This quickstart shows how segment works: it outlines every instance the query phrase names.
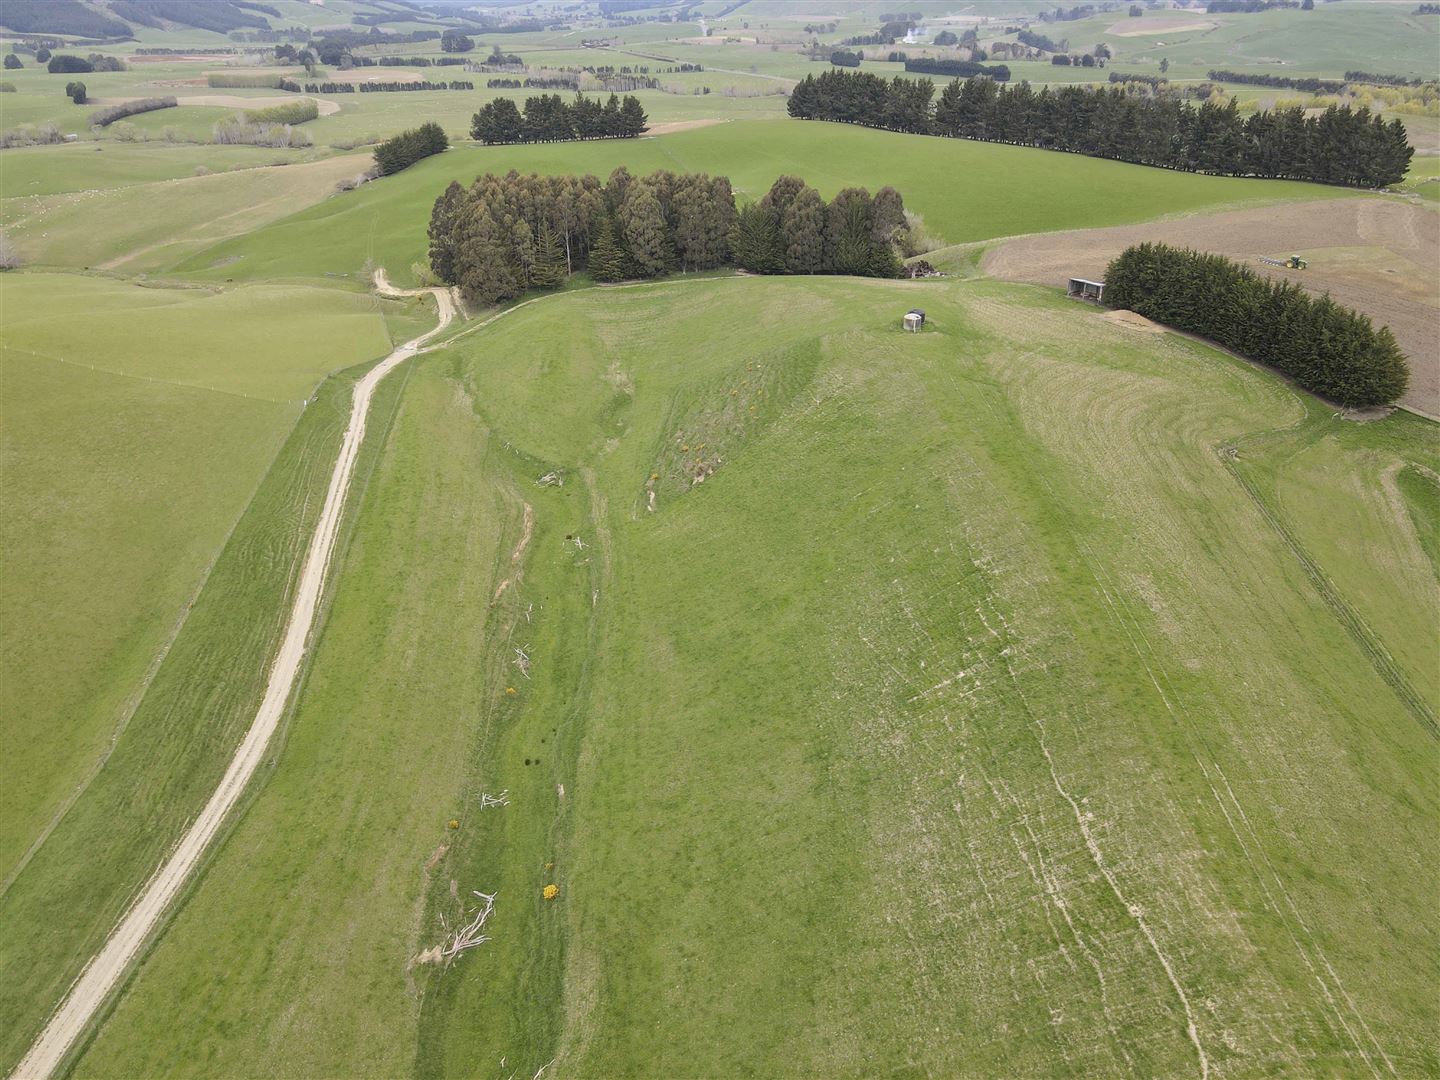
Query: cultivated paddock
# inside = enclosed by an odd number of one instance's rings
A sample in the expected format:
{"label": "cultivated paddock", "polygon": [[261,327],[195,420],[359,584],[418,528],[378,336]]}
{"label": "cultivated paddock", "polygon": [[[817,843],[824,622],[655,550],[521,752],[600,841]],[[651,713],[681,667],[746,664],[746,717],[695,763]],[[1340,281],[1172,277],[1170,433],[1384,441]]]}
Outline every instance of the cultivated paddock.
{"label": "cultivated paddock", "polygon": [[[1440,292],[1434,283],[1440,263],[1440,217],[1422,207],[1390,199],[1365,197],[1200,215],[1139,225],[1028,236],[998,244],[986,252],[981,267],[989,275],[1006,280],[1061,285],[1071,276],[1102,278],[1108,262],[1132,243],[1158,241],[1220,253],[1246,262],[1258,271],[1288,277],[1315,292],[1328,291],[1336,301],[1368,313],[1377,323],[1388,325],[1411,360],[1412,382],[1402,403],[1433,417],[1440,416]],[[1259,262],[1256,256],[1282,257],[1298,253],[1310,260],[1307,271],[1288,271]]]}

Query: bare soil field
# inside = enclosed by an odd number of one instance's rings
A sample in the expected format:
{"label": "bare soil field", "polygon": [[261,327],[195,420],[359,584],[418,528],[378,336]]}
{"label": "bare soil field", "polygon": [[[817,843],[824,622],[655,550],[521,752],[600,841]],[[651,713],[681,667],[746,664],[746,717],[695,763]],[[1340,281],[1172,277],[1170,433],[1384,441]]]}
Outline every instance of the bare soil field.
{"label": "bare soil field", "polygon": [[649,125],[646,134],[652,136],[668,134],[730,122],[723,118],[712,117],[680,121],[674,121]]}
{"label": "bare soil field", "polygon": [[[1138,225],[1027,236],[996,244],[985,253],[980,267],[987,274],[1000,279],[1060,286],[1071,276],[1101,278],[1110,260],[1133,243],[1157,241],[1219,253],[1246,263],[1258,272],[1290,278],[1315,293],[1328,292],[1336,301],[1369,314],[1377,323],[1389,326],[1411,361],[1411,386],[1401,403],[1432,418],[1440,418],[1440,237],[1440,215],[1419,206],[1392,199],[1365,197],[1210,214]],[[1259,262],[1257,256],[1282,257],[1298,253],[1309,260],[1308,270],[1290,271]]]}
{"label": "bare soil field", "polygon": [[198,62],[213,63],[216,59],[215,54],[189,54],[185,55],[173,54],[134,54],[126,58],[127,63],[157,63]]}
{"label": "bare soil field", "polygon": [[[220,94],[201,94],[176,98],[181,106],[203,106],[255,110],[294,103],[305,100],[315,100],[320,116],[327,116],[339,112],[341,107],[337,102],[313,96],[292,96],[248,97]],[[133,97],[108,97],[88,100],[88,105],[111,106],[145,99]]]}
{"label": "bare soil field", "polygon": [[1178,33],[1212,29],[1219,25],[1215,22],[1182,17],[1176,18],[1161,18],[1144,18],[1139,25],[1125,21],[1118,22],[1109,27],[1108,32],[1116,36],[1125,37],[1140,37],[1151,36],[1158,32]]}

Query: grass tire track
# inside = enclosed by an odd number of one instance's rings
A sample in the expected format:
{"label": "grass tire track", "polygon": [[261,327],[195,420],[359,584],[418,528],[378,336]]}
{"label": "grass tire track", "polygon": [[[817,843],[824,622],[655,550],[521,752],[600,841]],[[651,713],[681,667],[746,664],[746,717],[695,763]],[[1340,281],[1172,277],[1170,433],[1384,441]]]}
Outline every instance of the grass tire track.
{"label": "grass tire track", "polygon": [[1433,738],[1440,740],[1440,720],[1398,665],[1384,644],[1309,553],[1279,512],[1260,491],[1258,486],[1239,466],[1239,440],[1218,447],[1217,452],[1222,464],[1256,506],[1263,518],[1296,560],[1337,620],[1364,653],[1378,675],[1392,690],[1400,701]]}

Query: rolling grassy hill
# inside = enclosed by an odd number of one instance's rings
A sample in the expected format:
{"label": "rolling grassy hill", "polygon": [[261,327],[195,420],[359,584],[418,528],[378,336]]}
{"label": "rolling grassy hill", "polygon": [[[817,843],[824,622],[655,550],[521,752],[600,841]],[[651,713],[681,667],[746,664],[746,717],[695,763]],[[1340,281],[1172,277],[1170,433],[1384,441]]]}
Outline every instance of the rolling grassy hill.
{"label": "rolling grassy hill", "polygon": [[[544,300],[413,364],[376,455],[325,630],[273,774],[82,1060],[77,1075],[228,1074],[261,1059],[273,1075],[445,1073],[497,1067],[593,1075],[753,1073],[1049,1074],[1234,1072],[1434,1071],[1436,837],[1435,734],[1386,681],[1396,676],[1436,709],[1426,656],[1404,640],[1437,617],[1437,569],[1422,527],[1440,517],[1435,429],[1413,418],[1349,426],[1257,370],[1183,339],[1137,332],[1039,289],[993,284],[727,279],[584,291]],[[444,972],[414,960],[465,914],[473,889],[497,894],[489,941]],[[1334,605],[1337,596],[1392,656],[1384,671]],[[918,300],[932,316],[925,335],[902,335],[898,314]],[[482,810],[478,795],[505,790],[510,804]]]}
{"label": "rolling grassy hill", "polygon": [[1221,207],[1343,194],[1336,189],[1285,182],[1208,177],[1024,148],[903,135],[841,125],[784,120],[715,125],[649,139],[505,147],[460,146],[403,172],[183,259],[171,269],[186,276],[248,280],[359,272],[368,258],[405,280],[412,264],[425,258],[425,230],[434,200],[452,178],[466,184],[485,171],[591,172],[603,178],[622,163],[636,175],[663,169],[727,174],[741,198],[758,199],[781,173],[799,174],[828,197],[847,185],[896,186],[910,209],[922,212],[929,227],[951,244],[1023,233],[1136,221]]}
{"label": "rolling grassy hill", "polygon": [[[155,269],[227,237],[239,235],[333,195],[336,182],[369,168],[371,157],[348,155],[290,165],[283,153],[276,158],[255,157],[229,172],[202,173],[110,188],[65,191],[51,195],[21,196],[0,200],[0,222],[29,266],[114,269],[132,273]],[[33,171],[53,185],[65,183],[44,160]]]}

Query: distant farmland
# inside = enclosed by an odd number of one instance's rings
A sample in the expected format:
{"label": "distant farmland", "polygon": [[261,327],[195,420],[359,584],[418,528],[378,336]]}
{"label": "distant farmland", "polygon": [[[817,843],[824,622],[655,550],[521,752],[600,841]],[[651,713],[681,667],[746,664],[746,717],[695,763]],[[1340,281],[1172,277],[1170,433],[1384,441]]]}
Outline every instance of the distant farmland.
{"label": "distant farmland", "polygon": [[325,202],[243,237],[213,246],[180,262],[175,269],[188,275],[252,279],[279,275],[317,277],[338,269],[354,272],[369,258],[392,269],[399,281],[424,254],[425,227],[435,198],[452,179],[468,184],[481,172],[590,172],[602,178],[620,164],[639,176],[660,169],[729,175],[739,198],[758,199],[781,173],[801,175],[828,197],[846,185],[895,186],[904,193],[909,208],[923,213],[929,228],[950,244],[1060,229],[1122,224],[1204,209],[1336,196],[1337,189],[1297,183],[1200,176],[1023,148],[897,134],[832,124],[789,121],[759,121],[712,126],[643,140],[478,148],[463,145],[377,184]]}

